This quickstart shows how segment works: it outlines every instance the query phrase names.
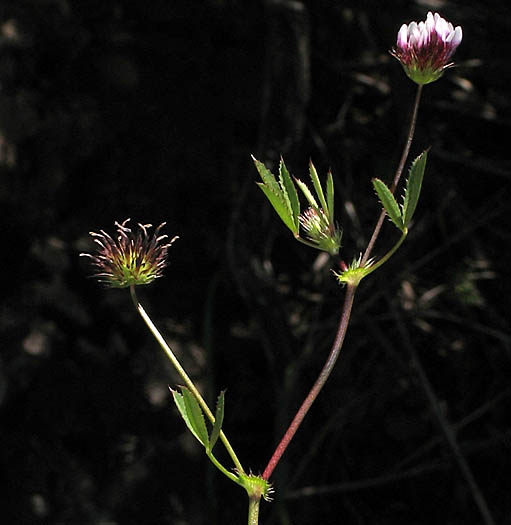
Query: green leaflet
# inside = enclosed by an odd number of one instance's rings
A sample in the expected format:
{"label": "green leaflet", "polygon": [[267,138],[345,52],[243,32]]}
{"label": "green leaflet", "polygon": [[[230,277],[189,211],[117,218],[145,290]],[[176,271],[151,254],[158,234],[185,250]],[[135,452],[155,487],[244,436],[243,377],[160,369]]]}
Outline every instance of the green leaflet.
{"label": "green leaflet", "polygon": [[172,394],[176,405],[188,428],[197,439],[204,447],[208,448],[209,444],[209,439],[207,430],[202,411],[197,401],[191,392],[187,388],[182,386],[181,389],[181,395],[179,392],[172,390]]}
{"label": "green leaflet", "polygon": [[215,422],[212,429],[209,440],[209,451],[211,451],[219,437],[223,422],[224,416],[224,397],[225,391],[221,391],[221,392],[217,400],[216,410],[215,417]]}
{"label": "green leaflet", "polygon": [[[283,222],[293,233],[297,240],[311,247],[333,254],[337,254],[340,246],[341,230],[334,224],[334,186],[332,173],[328,173],[326,183],[326,190],[324,191],[313,163],[310,160],[309,167],[310,175],[314,188],[314,192],[301,180],[291,177],[282,158],[279,165],[279,175],[278,179],[259,161],[252,157],[263,182],[257,183]],[[303,194],[308,204],[307,210],[300,214],[300,203],[298,195],[297,186]],[[304,237],[300,236],[303,231]]]}
{"label": "green leaflet", "polygon": [[372,182],[376,192],[387,214],[399,230],[404,231],[403,221],[399,207],[394,197],[388,187],[379,178],[373,178]]}
{"label": "green leaflet", "polygon": [[253,157],[252,158],[264,184],[269,188],[275,193],[279,193],[280,189],[278,184],[273,173],[265,167],[265,165]]}
{"label": "green leaflet", "polygon": [[299,227],[298,214],[299,216],[299,204],[296,190],[286,169],[282,161],[280,169],[279,183],[273,174],[265,167],[263,163],[252,157],[263,182],[257,184],[262,190],[285,225],[292,231],[295,236],[298,235]]}
{"label": "green leaflet", "polygon": [[301,190],[309,203],[309,204],[319,215],[319,207],[317,203],[317,202],[309,189],[305,183],[298,179],[295,179],[296,182],[298,186]]}
{"label": "green leaflet", "polygon": [[412,218],[416,208],[420,194],[427,158],[428,150],[426,150],[414,160],[410,169],[409,176],[405,189],[404,200],[402,207],[402,215],[404,227],[407,228]]}
{"label": "green leaflet", "polygon": [[296,232],[298,231],[299,225],[300,205],[297,192],[292,180],[286,167],[283,159],[281,157],[279,168],[279,178],[281,187],[286,190],[292,214],[293,223],[296,228]]}
{"label": "green leaflet", "polygon": [[201,407],[193,394],[186,387],[181,386],[181,393],[171,390],[176,405],[188,428],[201,444],[205,447],[207,452],[210,453],[219,438],[224,418],[224,391],[221,392],[218,398],[216,408],[215,421],[210,436],[208,436],[207,428]]}
{"label": "green leaflet", "polygon": [[309,163],[309,169],[311,178],[317,195],[319,199],[325,213],[328,217],[328,208],[323,191],[317,172],[311,160]]}
{"label": "green leaflet", "polygon": [[261,189],[264,193],[279,216],[286,226],[296,235],[298,232],[298,226],[296,228],[288,209],[285,204],[282,195],[273,193],[271,189],[267,186],[261,183],[256,183]]}
{"label": "green leaflet", "polygon": [[330,224],[334,224],[334,189],[332,172],[330,171],[328,172],[326,189],[327,193],[327,197],[328,217]]}

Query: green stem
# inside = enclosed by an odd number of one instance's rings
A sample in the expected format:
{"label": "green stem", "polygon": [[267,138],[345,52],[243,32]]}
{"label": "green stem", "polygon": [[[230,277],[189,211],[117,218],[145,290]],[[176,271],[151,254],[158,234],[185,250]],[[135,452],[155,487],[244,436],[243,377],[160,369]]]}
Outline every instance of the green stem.
{"label": "green stem", "polygon": [[260,496],[254,495],[249,496],[248,522],[248,525],[258,525],[259,509],[260,500]]}
{"label": "green stem", "polygon": [[397,243],[375,264],[371,265],[365,274],[364,277],[368,275],[377,269],[381,266],[393,255],[403,242],[407,235],[408,231],[409,230],[405,229]]}
{"label": "green stem", "polygon": [[306,245],[315,249],[319,249],[317,244],[315,244],[303,238],[298,235],[295,235],[295,239],[300,242]]}
{"label": "green stem", "polygon": [[[139,302],[135,291],[135,287],[133,284],[130,288],[131,298],[138,312],[146,324],[150,331],[166,354],[174,367],[177,371],[184,382],[186,387],[191,391],[209,420],[214,424],[215,418],[205,401],[184,369],[181,365],[171,349],[142,306]],[[220,438],[227,451],[231,457],[236,468],[239,473],[243,474],[244,470],[232,447],[223,431],[220,431]]]}
{"label": "green stem", "polygon": [[221,464],[211,452],[206,452],[206,453],[211,462],[226,476],[234,482],[240,485],[240,486],[244,486],[240,480],[236,475],[231,472],[230,472]]}

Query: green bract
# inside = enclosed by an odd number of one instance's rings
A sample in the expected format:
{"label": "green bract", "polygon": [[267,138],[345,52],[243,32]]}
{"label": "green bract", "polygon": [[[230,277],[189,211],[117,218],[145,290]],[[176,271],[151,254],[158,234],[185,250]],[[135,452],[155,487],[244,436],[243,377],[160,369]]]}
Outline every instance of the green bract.
{"label": "green bract", "polygon": [[339,273],[333,272],[337,279],[339,283],[344,285],[349,284],[353,286],[358,286],[361,280],[372,271],[373,261],[372,259],[368,260],[363,266],[361,263],[362,257],[361,255],[357,258],[353,259],[352,263],[347,267],[344,264],[344,269]]}
{"label": "green bract", "polygon": [[243,474],[239,476],[240,483],[246,490],[249,496],[249,497],[258,498],[263,497],[267,501],[271,501],[271,495],[273,491],[272,486],[268,481],[259,476],[252,474]]}

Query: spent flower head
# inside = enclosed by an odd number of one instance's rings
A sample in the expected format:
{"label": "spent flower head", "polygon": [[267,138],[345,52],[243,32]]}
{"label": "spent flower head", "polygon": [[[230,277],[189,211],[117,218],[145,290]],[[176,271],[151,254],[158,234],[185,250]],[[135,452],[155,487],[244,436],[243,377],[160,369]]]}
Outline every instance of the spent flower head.
{"label": "spent flower head", "polygon": [[123,223],[114,222],[117,229],[117,236],[114,238],[101,229],[100,233],[90,232],[97,246],[97,252],[92,254],[84,253],[79,255],[90,258],[97,272],[92,275],[101,282],[111,287],[122,288],[134,285],[145,285],[162,276],[163,270],[167,264],[167,250],[178,237],[175,237],[169,241],[167,235],[159,235],[166,223],[163,223],[150,233],[151,224],[139,224],[136,231],[126,226],[130,219],[126,219]]}
{"label": "spent flower head", "polygon": [[430,83],[441,77],[445,69],[450,67],[454,64],[449,61],[462,39],[462,30],[460,26],[454,27],[437,13],[428,12],[426,20],[418,23],[403,24],[398,33],[396,46],[391,50],[391,54],[400,61],[407,76],[416,83],[421,85]]}

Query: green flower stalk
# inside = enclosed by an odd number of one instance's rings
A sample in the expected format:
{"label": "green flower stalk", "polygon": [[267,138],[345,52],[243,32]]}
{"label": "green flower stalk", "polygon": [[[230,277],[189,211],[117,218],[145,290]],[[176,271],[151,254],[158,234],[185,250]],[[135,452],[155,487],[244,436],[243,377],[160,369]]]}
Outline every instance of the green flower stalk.
{"label": "green flower stalk", "polygon": [[[146,285],[161,277],[163,270],[166,266],[168,249],[177,238],[177,236],[167,242],[168,236],[159,234],[166,223],[163,223],[155,229],[152,236],[149,232],[150,224],[139,224],[136,232],[126,226],[128,219],[121,223],[115,222],[117,229],[117,235],[115,239],[104,231],[90,233],[98,247],[95,254],[83,253],[79,255],[90,258],[96,271],[93,276],[100,282],[110,287],[119,288],[129,288],[133,304],[153,336],[164,351],[184,383],[180,392],[171,390],[176,406],[191,432],[205,447],[207,456],[224,475],[239,485],[245,487],[243,480],[244,470],[222,429],[224,402],[224,393],[219,394],[215,415],[214,415],[171,349],[137,298],[135,289],[137,285]],[[236,474],[225,468],[214,456],[212,450],[218,439],[220,439],[234,463]],[[209,420],[213,429],[209,432],[205,423],[204,414]]]}
{"label": "green flower stalk", "polygon": [[168,250],[178,236],[173,237],[169,242],[167,235],[159,235],[165,223],[160,224],[151,235],[149,231],[151,224],[138,224],[138,229],[135,233],[126,225],[131,219],[127,219],[121,223],[115,222],[118,237],[114,238],[101,229],[99,233],[89,232],[99,248],[95,254],[82,253],[79,255],[90,258],[96,270],[94,277],[107,286],[118,288],[125,288],[134,285],[146,285],[161,277],[163,270],[167,264],[167,256]]}
{"label": "green flower stalk", "polygon": [[403,24],[398,33],[396,47],[391,50],[391,54],[400,61],[407,76],[419,85],[427,84],[437,80],[442,76],[445,69],[454,66],[450,59],[463,39],[461,26],[454,27],[437,13],[428,12],[426,20],[418,23]]}

